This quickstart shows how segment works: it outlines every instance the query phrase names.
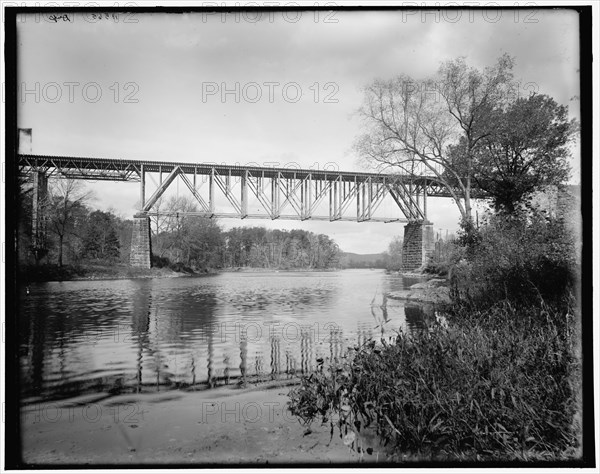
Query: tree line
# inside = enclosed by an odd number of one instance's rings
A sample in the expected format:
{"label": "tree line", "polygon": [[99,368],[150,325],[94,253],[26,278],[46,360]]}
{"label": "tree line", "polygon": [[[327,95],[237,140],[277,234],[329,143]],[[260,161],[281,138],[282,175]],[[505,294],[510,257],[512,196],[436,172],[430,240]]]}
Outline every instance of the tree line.
{"label": "tree line", "polygon": [[37,236],[33,235],[33,189],[29,182],[22,182],[20,188],[19,225],[19,259],[22,264],[52,263],[60,267],[67,263],[72,264],[88,261],[112,263],[128,261],[131,239],[132,221],[124,219],[111,210],[105,211],[95,209],[90,206],[93,196],[81,182],[67,179],[49,180],[47,194],[40,199],[37,208],[37,216],[40,231]]}
{"label": "tree line", "polygon": [[[185,215],[185,211],[198,211],[191,198],[173,196],[158,203],[159,213],[151,218],[153,265],[160,267],[185,268],[195,271],[211,268],[239,268],[243,267],[289,269],[326,269],[339,267],[341,251],[329,236],[298,229],[290,230],[270,230],[263,227],[240,227],[224,230],[216,219]],[[119,216],[112,210],[105,211],[94,209],[90,204],[93,197],[80,182],[67,179],[50,180],[47,194],[38,207],[43,239],[32,236],[33,204],[33,191],[31,186],[24,182],[21,187],[19,226],[19,258],[25,264],[51,263],[61,267],[65,264],[81,264],[90,263],[107,264],[118,263],[127,264],[129,260],[133,221]]]}
{"label": "tree line", "polygon": [[156,208],[163,211],[152,218],[151,225],[154,258],[157,265],[163,265],[167,262],[177,262],[192,268],[236,268],[243,267],[289,269],[305,268],[310,269],[322,269],[340,267],[340,251],[336,243],[328,236],[298,229],[289,230],[267,229],[263,227],[236,227],[225,231],[215,219],[185,215],[185,212],[198,212],[197,206],[190,198],[173,196],[158,203]]}

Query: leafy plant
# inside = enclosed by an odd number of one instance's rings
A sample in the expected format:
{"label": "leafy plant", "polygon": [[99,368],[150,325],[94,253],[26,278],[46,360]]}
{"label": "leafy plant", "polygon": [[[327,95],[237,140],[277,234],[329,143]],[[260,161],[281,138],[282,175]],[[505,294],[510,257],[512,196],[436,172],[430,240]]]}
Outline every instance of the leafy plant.
{"label": "leafy plant", "polygon": [[[329,422],[332,430],[337,425],[340,436],[347,440],[359,440],[362,430],[373,426],[384,444],[394,447],[396,452],[416,452],[423,456],[459,458],[463,456],[501,458],[525,458],[533,453],[551,453],[556,456],[575,443],[572,422],[576,408],[572,377],[576,361],[572,354],[572,335],[568,330],[571,314],[554,315],[549,307],[520,309],[506,303],[490,309],[456,319],[447,328],[436,324],[428,330],[414,335],[401,333],[392,341],[371,342],[351,350],[340,365],[331,365],[303,378],[301,384],[290,393],[292,412],[307,424],[317,421]],[[552,323],[562,318],[566,324]],[[360,444],[352,442],[353,447],[358,448]]]}
{"label": "leafy plant", "polygon": [[540,212],[532,211],[527,213],[503,214],[492,216],[488,222],[476,232],[477,238],[472,238],[465,245],[463,257],[467,259],[460,264],[455,264],[451,271],[452,276],[451,280],[454,299],[458,301],[469,302],[479,308],[487,307],[505,299],[516,303],[529,305],[542,301],[552,304],[560,304],[565,295],[574,289],[578,272],[574,237],[562,219],[548,216]]}

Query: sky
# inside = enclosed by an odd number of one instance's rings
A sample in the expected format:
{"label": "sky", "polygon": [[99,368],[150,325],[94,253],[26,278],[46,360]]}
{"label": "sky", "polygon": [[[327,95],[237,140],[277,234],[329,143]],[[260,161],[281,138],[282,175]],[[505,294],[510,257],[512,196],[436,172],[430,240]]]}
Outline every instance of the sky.
{"label": "sky", "polygon": [[[579,119],[579,81],[578,16],[570,10],[536,10],[348,11],[257,12],[117,15],[99,19],[83,13],[70,15],[69,20],[41,15],[22,15],[17,28],[19,94],[18,127],[33,129],[32,153],[43,154],[174,161],[281,166],[291,163],[319,169],[333,166],[341,170],[365,170],[352,146],[364,127],[357,111],[363,100],[362,88],[377,78],[388,79],[403,73],[418,78],[434,75],[441,62],[463,56],[470,65],[480,68],[491,65],[505,52],[516,58],[514,71],[525,96],[531,91],[547,94],[568,107],[571,116]],[[300,228],[330,235],[344,251],[374,254],[385,250],[394,236],[403,234],[402,224],[221,219],[223,228],[258,225],[284,229]],[[139,184],[104,182],[88,185],[95,195],[94,207],[113,210],[127,219],[133,216],[139,193]],[[428,216],[436,231],[457,231],[459,211],[450,199],[428,199]],[[572,182],[579,182],[578,149],[574,149]]]}

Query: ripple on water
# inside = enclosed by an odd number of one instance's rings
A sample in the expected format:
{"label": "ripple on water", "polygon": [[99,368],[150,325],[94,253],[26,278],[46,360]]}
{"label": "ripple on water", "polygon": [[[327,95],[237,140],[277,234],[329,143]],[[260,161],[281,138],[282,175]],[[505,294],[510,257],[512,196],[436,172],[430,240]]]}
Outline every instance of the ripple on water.
{"label": "ripple on water", "polygon": [[399,328],[407,328],[407,319],[416,325],[420,316],[412,310],[407,314],[401,301],[383,299],[385,292],[403,289],[403,278],[377,271],[348,270],[339,272],[307,273],[227,273],[205,278],[79,282],[31,285],[30,294],[21,296],[20,355],[24,395],[49,398],[93,391],[140,391],[195,384],[211,386],[245,380],[267,380],[294,376],[314,369],[317,357],[329,360],[341,359],[347,347],[362,343],[370,338],[393,335]]}

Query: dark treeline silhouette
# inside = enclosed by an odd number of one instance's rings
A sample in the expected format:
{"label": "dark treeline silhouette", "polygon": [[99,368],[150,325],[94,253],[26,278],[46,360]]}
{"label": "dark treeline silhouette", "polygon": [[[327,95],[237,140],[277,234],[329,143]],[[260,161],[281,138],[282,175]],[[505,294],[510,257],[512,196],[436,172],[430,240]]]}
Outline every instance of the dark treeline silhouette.
{"label": "dark treeline silhouette", "polygon": [[[209,269],[252,267],[272,269],[324,269],[340,267],[340,251],[336,243],[326,235],[297,229],[291,230],[270,230],[263,227],[238,227],[225,231],[215,219],[195,217],[175,212],[166,212],[153,217],[151,222],[153,266],[198,271]],[[50,183],[48,194],[39,207],[44,233],[43,242],[32,235],[32,187],[22,186],[19,233],[19,250],[21,263],[24,267],[39,264],[82,266],[89,264],[111,265],[119,263],[128,265],[131,245],[132,220],[120,217],[110,210],[106,211],[94,209],[87,204],[92,199],[79,182],[63,179]],[[185,198],[172,198],[161,204],[164,211],[192,211],[196,208],[191,201]]]}
{"label": "dark treeline silhouette", "polygon": [[339,266],[340,251],[336,243],[326,235],[297,229],[291,230],[270,230],[263,227],[237,227],[224,232],[216,219],[185,215],[184,212],[197,211],[196,205],[187,197],[172,197],[163,202],[157,202],[156,209],[166,211],[152,218],[153,264],[157,266],[182,266],[194,270],[200,270],[210,268],[239,268],[243,267],[277,269],[320,269],[335,268]]}
{"label": "dark treeline silhouette", "polygon": [[92,195],[79,183],[71,180],[55,180],[49,188],[47,196],[40,202],[38,209],[41,233],[35,240],[32,230],[32,189],[26,186],[22,186],[19,213],[19,261],[24,266],[36,264],[56,264],[59,268],[65,264],[78,264],[83,262],[108,263],[128,262],[131,238],[132,221],[120,217],[111,210],[105,211],[94,209],[88,205]]}
{"label": "dark treeline silhouette", "polygon": [[164,231],[154,236],[153,242],[154,264],[160,266],[182,265],[194,270],[209,268],[243,268],[288,269],[324,269],[340,267],[340,251],[335,242],[327,236],[297,229],[291,230],[270,230],[263,227],[237,227],[224,232],[215,220],[195,217],[183,219],[189,221],[180,228],[168,232]]}

